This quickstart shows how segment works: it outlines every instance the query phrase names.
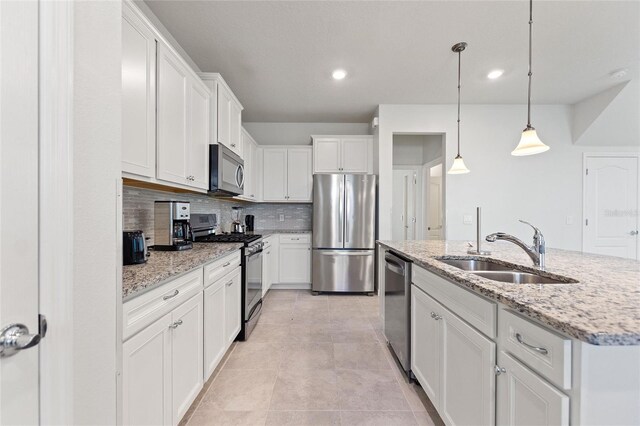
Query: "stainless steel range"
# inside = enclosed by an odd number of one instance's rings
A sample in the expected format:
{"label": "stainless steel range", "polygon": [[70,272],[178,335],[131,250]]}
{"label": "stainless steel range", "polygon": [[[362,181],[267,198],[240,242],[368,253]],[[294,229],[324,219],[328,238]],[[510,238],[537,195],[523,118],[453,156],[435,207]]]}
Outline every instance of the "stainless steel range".
{"label": "stainless steel range", "polygon": [[217,225],[216,216],[211,214],[191,214],[191,221],[195,242],[205,243],[209,242],[216,243],[240,243],[244,244],[242,251],[242,328],[237,340],[246,340],[255,326],[261,313],[262,305],[262,254],[264,245],[261,235],[235,234],[215,234],[215,229]]}

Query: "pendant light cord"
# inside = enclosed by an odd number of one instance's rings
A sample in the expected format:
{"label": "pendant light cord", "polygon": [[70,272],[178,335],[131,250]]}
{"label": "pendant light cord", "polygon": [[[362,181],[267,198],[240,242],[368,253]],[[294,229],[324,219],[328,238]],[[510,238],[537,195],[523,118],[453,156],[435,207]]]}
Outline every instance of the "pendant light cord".
{"label": "pendant light cord", "polygon": [[461,100],[460,102],[461,84],[461,50],[457,52],[459,57],[458,72],[458,83],[457,87],[458,91],[458,95],[457,116],[457,145],[458,151],[457,156],[460,157],[460,108]]}
{"label": "pendant light cord", "polygon": [[533,4],[533,0],[530,0],[530,6],[529,29],[529,59],[528,82],[528,104],[527,125],[527,129],[531,128],[531,92],[532,70],[532,27],[533,21],[532,16]]}

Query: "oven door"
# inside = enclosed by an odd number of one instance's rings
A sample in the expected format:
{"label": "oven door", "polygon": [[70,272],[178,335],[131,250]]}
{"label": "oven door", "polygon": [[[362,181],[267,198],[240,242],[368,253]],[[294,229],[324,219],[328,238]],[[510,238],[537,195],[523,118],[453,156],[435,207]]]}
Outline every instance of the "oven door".
{"label": "oven door", "polygon": [[262,293],[262,258],[263,252],[261,248],[260,250],[245,256],[246,267],[245,298],[245,316],[244,320],[247,321],[253,319],[250,317],[258,314],[254,308],[261,299]]}

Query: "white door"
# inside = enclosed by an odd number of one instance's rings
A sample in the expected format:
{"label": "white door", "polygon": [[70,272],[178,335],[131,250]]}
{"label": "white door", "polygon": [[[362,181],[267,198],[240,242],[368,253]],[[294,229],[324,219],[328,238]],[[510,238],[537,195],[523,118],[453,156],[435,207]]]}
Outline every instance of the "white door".
{"label": "white door", "polygon": [[[38,248],[38,178],[39,123],[38,112],[38,2],[2,1],[0,5],[0,124],[0,330],[16,323],[25,325],[34,340],[26,339],[33,344],[38,338]],[[18,350],[12,356],[10,350],[4,349],[0,362],[0,424],[39,424],[39,346]],[[6,330],[5,337],[12,332]]]}
{"label": "white door", "polygon": [[202,294],[200,293],[172,311],[171,337],[171,366],[172,394],[172,408],[173,424],[177,425],[190,406],[202,388],[203,382],[203,348],[202,344],[203,328],[203,301]]}
{"label": "white door", "polygon": [[263,152],[263,201],[286,201],[287,167],[287,149],[269,149],[265,148]]}
{"label": "white door", "polygon": [[225,299],[224,295],[225,283],[215,283],[204,290],[204,381],[208,380],[225,353],[226,348],[225,327]]}
{"label": "white door", "polygon": [[393,188],[392,211],[392,240],[415,240],[415,235],[416,216],[415,209],[416,175],[414,170],[409,170],[393,169]]}
{"label": "white door", "polygon": [[369,139],[361,138],[344,138],[342,141],[342,154],[341,156],[342,160],[341,171],[345,173],[367,173],[369,168],[368,166],[369,156]]}
{"label": "white door", "polygon": [[440,382],[441,322],[431,315],[436,312],[442,307],[420,289],[412,285],[411,292],[411,342],[411,368],[425,392],[434,405],[439,406],[440,390]]}
{"label": "white door", "polygon": [[437,321],[442,323],[441,366],[442,378],[441,382],[440,411],[442,417],[446,424],[453,425],[495,425],[495,383],[496,377],[493,369],[496,363],[496,344],[443,307],[436,313],[442,317]]}
{"label": "white door", "polygon": [[427,197],[427,239],[439,240],[443,239],[443,224],[442,205],[443,201],[442,180],[442,164],[432,167],[426,170],[428,184]]}
{"label": "white door", "polygon": [[156,164],[156,40],[152,31],[131,8],[127,2],[123,2],[122,11],[123,15],[122,26],[122,170],[131,173],[147,177],[155,178]]}
{"label": "white door", "polygon": [[294,149],[288,149],[287,162],[287,201],[312,201],[311,197],[313,181],[312,174],[312,148],[296,148]]}
{"label": "white door", "polygon": [[569,424],[569,397],[556,389],[538,375],[532,372],[506,353],[501,351],[498,357],[498,365],[506,371],[497,377],[497,425],[506,425],[564,426]]}
{"label": "white door", "polygon": [[190,100],[190,114],[189,127],[190,131],[189,150],[189,163],[190,185],[202,189],[209,189],[209,133],[210,129],[209,116],[210,95],[207,89],[201,82],[191,79]]}
{"label": "white door", "polygon": [[242,323],[241,304],[242,306],[242,283],[240,271],[239,271],[232,276],[226,279],[225,288],[225,337],[228,345],[230,345],[235,339],[241,329]]}
{"label": "white door", "polygon": [[279,261],[280,283],[296,283],[298,284],[311,282],[311,257],[310,246],[307,244],[300,244],[296,243],[290,244],[281,244],[279,252]]}
{"label": "white door", "polygon": [[188,145],[188,127],[187,120],[189,81],[187,71],[176,56],[163,44],[158,43],[158,122],[157,159],[158,163],[157,174],[158,179],[181,184],[189,184],[188,175],[188,159],[187,155]]}
{"label": "white door", "polygon": [[313,151],[314,173],[339,173],[341,166],[341,146],[340,139],[336,138],[318,138],[313,140]]}
{"label": "white door", "polygon": [[639,156],[586,156],[585,161],[585,182],[583,251],[588,252],[634,259],[638,259],[639,221],[638,211],[639,207],[638,168]]}

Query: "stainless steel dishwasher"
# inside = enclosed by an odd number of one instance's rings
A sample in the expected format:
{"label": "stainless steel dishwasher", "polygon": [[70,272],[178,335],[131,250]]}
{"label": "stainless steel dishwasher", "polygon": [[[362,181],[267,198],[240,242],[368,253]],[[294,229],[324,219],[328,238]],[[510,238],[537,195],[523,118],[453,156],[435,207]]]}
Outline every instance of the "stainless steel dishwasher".
{"label": "stainless steel dishwasher", "polygon": [[393,354],[409,379],[411,379],[410,366],[410,343],[411,338],[410,327],[411,300],[410,296],[411,282],[411,261],[392,251],[387,251],[385,255],[385,291],[384,295],[385,319],[385,333]]}

